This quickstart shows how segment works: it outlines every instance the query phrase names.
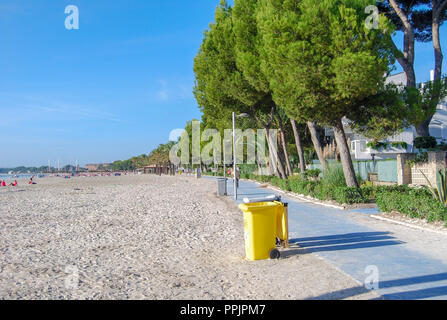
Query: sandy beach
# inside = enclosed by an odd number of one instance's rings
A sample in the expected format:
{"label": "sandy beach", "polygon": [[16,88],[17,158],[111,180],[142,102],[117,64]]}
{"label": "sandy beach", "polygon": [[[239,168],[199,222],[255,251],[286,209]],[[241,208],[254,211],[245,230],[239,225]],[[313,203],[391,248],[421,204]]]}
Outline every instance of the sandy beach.
{"label": "sandy beach", "polygon": [[[60,178],[36,179],[37,185],[27,185],[19,180],[19,187],[0,188],[0,299],[269,299],[310,299],[323,296],[331,300],[343,297],[343,290],[362,286],[358,282],[315,256],[294,247],[279,260],[252,262],[244,261],[244,247],[242,214],[230,199],[216,197],[216,181],[183,177],[130,175],[118,177],[80,177],[67,180]],[[355,289],[350,299],[371,299],[377,295],[361,289]]]}

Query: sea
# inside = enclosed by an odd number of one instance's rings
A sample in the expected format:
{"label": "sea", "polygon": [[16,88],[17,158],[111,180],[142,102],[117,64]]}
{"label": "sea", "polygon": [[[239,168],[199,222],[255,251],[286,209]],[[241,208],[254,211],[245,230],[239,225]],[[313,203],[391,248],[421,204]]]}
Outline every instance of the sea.
{"label": "sea", "polygon": [[0,174],[0,180],[16,179],[20,179],[23,178],[28,179],[34,176],[35,177],[43,178],[47,175],[41,174]]}

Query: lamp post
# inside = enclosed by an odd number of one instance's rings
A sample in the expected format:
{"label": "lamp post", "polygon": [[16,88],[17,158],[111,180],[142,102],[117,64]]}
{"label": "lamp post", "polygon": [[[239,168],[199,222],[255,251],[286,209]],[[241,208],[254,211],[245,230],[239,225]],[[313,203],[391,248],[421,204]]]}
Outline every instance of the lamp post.
{"label": "lamp post", "polygon": [[237,167],[236,148],[236,137],[235,124],[236,118],[245,118],[249,117],[249,115],[245,113],[238,115],[236,115],[234,111],[232,114],[233,130],[233,161],[234,169],[233,167],[234,174],[233,172],[234,178],[234,195],[236,201],[237,199]]}
{"label": "lamp post", "polygon": [[[225,172],[226,168],[225,157],[225,138],[224,141],[223,145],[224,153],[224,176],[225,182],[227,179],[227,173]],[[226,182],[224,183],[226,184]]]}

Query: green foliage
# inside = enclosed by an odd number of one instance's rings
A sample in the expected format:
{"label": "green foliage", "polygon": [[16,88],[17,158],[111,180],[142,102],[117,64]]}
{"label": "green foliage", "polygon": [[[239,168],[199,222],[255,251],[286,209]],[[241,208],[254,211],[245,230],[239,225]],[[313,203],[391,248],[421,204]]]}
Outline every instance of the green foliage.
{"label": "green foliage", "polygon": [[402,132],[404,128],[409,127],[409,123],[410,111],[405,103],[401,90],[395,84],[387,84],[375,94],[367,97],[359,103],[359,111],[351,116],[352,126],[355,131],[374,141],[379,141]]}
{"label": "green foliage", "polygon": [[256,175],[255,175],[251,173],[241,173],[240,176],[241,179],[243,179],[256,180]]}
{"label": "green foliage", "polygon": [[343,168],[339,165],[331,165],[325,173],[324,171],[323,177],[321,181],[323,184],[331,186],[334,188],[339,187],[346,187],[346,180],[345,180]]}
{"label": "green foliage", "polygon": [[305,164],[309,165],[312,164],[314,159],[317,159],[317,155],[314,149],[306,149],[308,150],[304,150],[304,160]]}
{"label": "green foliage", "polygon": [[427,163],[428,161],[428,153],[426,152],[422,152],[418,154],[415,159],[410,160],[406,161],[406,164],[412,167],[418,164]]}
{"label": "green foliage", "polygon": [[[378,122],[373,124],[376,129],[380,119],[380,133],[394,133],[404,127],[401,114],[404,109],[403,101],[398,96],[397,88],[385,85],[385,75],[389,73],[389,65],[393,64],[393,50],[390,36],[393,29],[388,21],[381,15],[379,30],[367,30],[364,24],[364,9],[376,1],[323,0],[319,1],[309,0],[296,1],[260,0],[257,15],[257,20],[264,45],[261,55],[263,70],[270,80],[274,101],[285,109],[289,117],[302,121],[315,121],[320,124],[341,127],[341,118],[346,117],[355,122],[361,122],[363,128],[366,119],[372,119],[374,115]],[[343,165],[354,176],[349,157],[342,157]],[[386,124],[392,128],[388,129],[383,120],[390,110],[397,110]],[[349,184],[357,184],[350,180]]]}
{"label": "green foliage", "polygon": [[[265,127],[277,127],[271,111],[279,109],[275,106],[281,106],[287,116],[300,122],[313,121],[321,125],[340,126],[342,117],[346,117],[353,121],[353,127],[368,132],[375,130],[371,135],[376,138],[380,135],[396,133],[405,126],[405,106],[396,86],[385,85],[385,78],[394,62],[393,49],[390,35],[394,32],[391,24],[382,14],[378,30],[365,28],[365,7],[376,2],[372,0],[300,0],[234,0],[234,8],[222,1],[216,10],[214,22],[205,33],[201,47],[194,61],[195,84],[194,93],[207,128],[211,126],[221,130],[227,125],[232,111],[247,113]],[[342,158],[345,171],[354,175],[350,160],[348,156]],[[356,185],[355,179],[348,179],[350,185]]]}
{"label": "green foliage", "polygon": [[432,184],[425,174],[421,172],[424,176],[429,185],[428,189],[432,194],[434,198],[440,202],[445,206],[447,206],[447,182],[446,178],[447,174],[447,170],[445,168],[444,170],[440,170],[437,174],[437,184],[435,189]]}
{"label": "green foliage", "polygon": [[270,78],[275,101],[286,109],[290,117],[307,120],[311,119],[323,124],[331,124],[345,116],[349,116],[358,112],[366,97],[377,94],[383,87],[385,75],[388,71],[388,66],[392,58],[391,46],[384,34],[386,21],[381,19],[381,30],[367,30],[364,26],[364,8],[374,1],[344,1],[324,0],[316,2],[312,0],[286,1],[265,0],[259,2],[258,23],[262,32],[264,44],[263,66]]}
{"label": "green foliage", "polygon": [[[336,186],[329,184],[332,179],[327,179],[325,182],[316,180],[308,180],[301,175],[296,175],[284,180],[276,177],[260,176],[253,176],[254,179],[263,182],[268,182],[277,187],[285,191],[291,191],[295,193],[315,198],[320,200],[327,201],[334,200],[341,204],[365,203],[370,201],[374,194],[372,188],[365,187],[360,189],[352,188],[347,188],[345,183],[344,186]],[[338,172],[337,175],[339,174],[339,170],[337,169],[332,172]],[[338,181],[335,182],[340,185]]]}
{"label": "green foliage", "polygon": [[125,160],[123,161],[116,161],[112,163],[111,169],[114,171],[131,171],[137,168],[135,167],[134,163],[130,160]]}
{"label": "green foliage", "polygon": [[447,151],[447,144],[443,142],[441,142],[437,147],[439,150],[443,151]]}
{"label": "green foliage", "polygon": [[[420,42],[427,42],[432,40],[432,7],[428,4],[432,1],[422,0],[396,0],[397,5],[410,17],[409,21],[414,30],[415,39]],[[401,20],[390,5],[390,0],[378,1],[377,5],[380,11],[385,13],[392,21],[398,30],[404,32],[405,28]],[[446,10],[444,10],[444,14],[441,15],[441,24],[447,17]]]}
{"label": "green foliage", "polygon": [[365,202],[371,202],[375,200],[377,188],[373,186],[363,185],[362,185],[360,189],[361,190],[361,194]]}
{"label": "green foliage", "polygon": [[320,177],[320,174],[323,172],[319,169],[310,169],[303,173],[303,175],[307,178],[309,178],[316,179]]}
{"label": "green foliage", "polygon": [[394,148],[401,148],[405,150],[408,148],[408,144],[405,142],[391,142],[391,146]]}
{"label": "green foliage", "polygon": [[376,150],[386,149],[388,147],[388,143],[380,142],[376,141],[372,141],[367,143],[367,147]]}
{"label": "green foliage", "polygon": [[368,198],[364,198],[362,194],[362,190],[358,188],[348,187],[337,187],[334,191],[334,198],[338,203],[343,204],[349,204],[349,205],[357,203],[364,203],[370,200]]}
{"label": "green foliage", "polygon": [[265,183],[270,182],[273,178],[273,176],[259,175],[260,176],[256,176],[256,180],[260,182]]}
{"label": "green foliage", "polygon": [[240,164],[239,166],[238,164],[240,174],[242,177],[243,173],[245,175],[249,175],[255,173],[258,168],[258,166],[254,164],[255,165],[249,164]]}
{"label": "green foliage", "polygon": [[407,87],[403,93],[405,102],[409,111],[409,120],[411,124],[417,126],[423,123],[432,117],[436,113],[437,107],[442,100],[447,96],[447,78],[444,77],[440,80],[427,82],[423,84],[423,87],[419,88]]}
{"label": "green foliage", "polygon": [[415,189],[405,185],[401,186],[378,186],[364,185],[360,188],[341,186],[335,187],[329,184],[325,184],[321,181],[309,181],[299,175],[295,175],[287,180],[283,180],[276,177],[262,176],[252,176],[253,179],[263,182],[269,182],[278,187],[286,191],[291,191],[298,194],[312,197],[324,201],[333,200],[340,204],[346,204],[350,205],[358,203],[368,203],[372,201],[376,202],[380,210],[384,212],[391,212],[396,211],[414,218],[426,219],[430,222],[437,221],[443,221],[447,222],[447,207],[441,202],[434,198],[432,193],[427,189]]}
{"label": "green foliage", "polygon": [[273,177],[270,182],[273,185],[280,188],[281,189],[285,191],[290,191],[290,187],[288,181],[288,180],[277,178],[279,177]]}
{"label": "green foliage", "polygon": [[199,106],[204,115],[203,119],[207,128],[213,125],[220,130],[231,126],[231,112],[247,113],[252,116],[252,120],[266,118],[273,104],[265,78],[256,64],[257,46],[256,34],[252,34],[252,18],[249,14],[252,1],[243,1],[240,6],[236,2],[234,11],[225,1],[221,1],[215,12],[215,21],[205,33],[199,52],[194,60],[194,70],[196,81],[194,93]]}
{"label": "green foliage", "polygon": [[371,148],[375,150],[381,150],[386,149],[390,146],[394,148],[401,148],[406,150],[408,148],[408,144],[406,142],[400,141],[396,141],[388,143],[378,141],[374,140],[375,141],[368,142],[367,145],[368,148]]}
{"label": "green foliage", "polygon": [[447,221],[447,208],[440,202],[433,198],[433,197],[429,190],[425,189],[412,189],[407,187],[407,188],[398,189],[388,188],[377,189],[376,202],[380,210],[384,212],[391,212],[396,211],[409,216],[409,217],[414,218],[426,219],[430,222],[437,221]]}
{"label": "green foliage", "polygon": [[446,177],[447,175],[447,171],[445,168],[444,170],[440,170],[437,175],[437,199],[446,206],[447,206],[447,181]]}
{"label": "green foliage", "polygon": [[419,137],[415,138],[414,143],[415,148],[420,149],[429,149],[436,148],[437,144],[437,141],[435,137],[429,136],[427,137]]}
{"label": "green foliage", "polygon": [[158,147],[151,151],[149,155],[143,154],[139,156],[133,157],[131,159],[120,161],[122,160],[115,161],[110,165],[103,165],[98,168],[98,170],[107,171],[132,171],[136,169],[141,168],[145,166],[156,164],[160,165],[162,164],[169,163],[169,153],[175,142],[169,142],[165,144],[160,144]]}

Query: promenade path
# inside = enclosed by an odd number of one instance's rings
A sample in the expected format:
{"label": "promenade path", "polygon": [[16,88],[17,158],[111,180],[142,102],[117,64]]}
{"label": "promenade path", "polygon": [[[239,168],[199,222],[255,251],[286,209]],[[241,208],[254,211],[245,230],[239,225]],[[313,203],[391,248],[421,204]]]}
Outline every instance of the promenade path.
{"label": "promenade path", "polygon": [[[364,286],[365,281],[375,267],[378,272],[379,278],[379,289],[375,291],[385,299],[447,299],[447,235],[415,229],[374,219],[370,215],[381,214],[376,210],[342,210],[318,205],[288,197],[274,190],[263,188],[257,183],[246,181],[240,181],[239,196],[237,203],[241,203],[244,197],[254,198],[266,195],[277,194],[282,195],[282,200],[289,203],[289,229],[292,246],[291,250],[283,253],[283,256],[306,254],[311,253],[323,259],[358,281],[359,287],[344,291],[346,297],[358,293],[358,289]],[[233,196],[233,187],[232,180],[228,179],[228,186],[229,196]],[[325,298],[324,295],[316,298]]]}

